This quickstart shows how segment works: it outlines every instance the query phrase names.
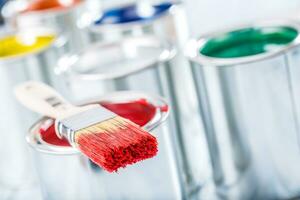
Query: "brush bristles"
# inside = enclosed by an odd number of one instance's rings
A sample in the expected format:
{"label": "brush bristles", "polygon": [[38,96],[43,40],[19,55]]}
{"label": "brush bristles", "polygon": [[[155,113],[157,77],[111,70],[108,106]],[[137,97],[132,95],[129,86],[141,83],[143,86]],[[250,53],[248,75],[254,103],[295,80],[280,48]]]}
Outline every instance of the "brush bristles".
{"label": "brush bristles", "polygon": [[157,154],[157,142],[156,138],[132,122],[121,117],[118,116],[76,132],[75,140],[80,150],[94,162],[103,168],[110,172],[117,171],[120,167],[124,167],[129,164],[132,164],[145,159],[153,157]]}

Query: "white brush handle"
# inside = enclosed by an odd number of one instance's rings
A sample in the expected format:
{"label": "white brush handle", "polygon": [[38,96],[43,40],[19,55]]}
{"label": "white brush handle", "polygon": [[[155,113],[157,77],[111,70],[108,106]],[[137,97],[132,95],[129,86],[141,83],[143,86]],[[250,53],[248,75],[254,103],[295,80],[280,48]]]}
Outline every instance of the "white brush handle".
{"label": "white brush handle", "polygon": [[22,104],[33,111],[46,116],[57,119],[63,118],[87,109],[83,107],[77,107],[72,105],[68,102],[59,94],[52,88],[42,83],[31,81],[22,84],[16,87],[14,91],[17,98]]}

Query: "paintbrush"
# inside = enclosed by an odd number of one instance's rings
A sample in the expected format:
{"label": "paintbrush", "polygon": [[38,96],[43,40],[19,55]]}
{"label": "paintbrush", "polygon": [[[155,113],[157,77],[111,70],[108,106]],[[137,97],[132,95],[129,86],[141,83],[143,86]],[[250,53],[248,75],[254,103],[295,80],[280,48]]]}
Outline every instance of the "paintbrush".
{"label": "paintbrush", "polygon": [[130,121],[121,117],[97,104],[82,106],[75,106],[69,103],[53,89],[44,84],[36,82],[27,82],[20,85],[15,88],[15,94],[17,98],[23,105],[36,112],[55,119],[55,123],[56,133],[59,138],[65,137],[69,141],[71,145],[77,148],[99,166],[110,172],[116,171],[121,167],[155,156],[157,153],[157,141],[155,137],[137,125]]}

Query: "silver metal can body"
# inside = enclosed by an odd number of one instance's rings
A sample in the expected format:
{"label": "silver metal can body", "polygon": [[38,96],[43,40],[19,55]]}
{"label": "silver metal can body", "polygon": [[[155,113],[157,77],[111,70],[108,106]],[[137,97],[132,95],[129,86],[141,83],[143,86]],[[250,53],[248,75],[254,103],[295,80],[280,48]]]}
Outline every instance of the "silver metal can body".
{"label": "silver metal can body", "polygon": [[[133,199],[180,199],[177,188],[174,162],[173,158],[169,156],[170,144],[166,145],[171,133],[168,129],[168,124],[159,125],[167,118],[168,112],[168,106],[162,98],[145,93],[128,91],[123,91],[109,94],[86,102],[92,102],[93,103],[102,102],[114,104],[132,102],[143,100],[143,102],[147,102],[155,106],[154,115],[143,127],[157,137],[159,144],[159,151],[157,156],[153,158],[119,170],[117,173],[110,173],[106,172],[81,155],[77,150],[69,146],[60,146],[51,144],[38,133],[42,123],[48,120],[44,118],[32,127],[26,139],[33,148],[36,164],[41,182],[43,193],[45,199],[118,199],[122,198]],[[149,109],[141,110],[139,105],[136,111],[132,106],[124,108],[121,112],[133,115],[137,112],[149,112]],[[118,113],[117,108],[114,112]]]}
{"label": "silver metal can body", "polygon": [[[92,186],[89,181],[89,161],[76,150],[68,146],[53,145],[45,142],[40,135],[40,128],[44,125],[49,118],[44,118],[39,121],[31,128],[27,137],[27,142],[34,147],[32,154],[38,179],[41,187],[41,191],[43,199],[88,199],[92,199]],[[99,190],[101,190],[100,186]]]}
{"label": "silver metal can body", "polygon": [[[13,92],[15,86],[25,81],[32,80],[42,81],[48,83],[57,83],[57,79],[52,76],[53,73],[47,73],[52,70],[56,59],[61,56],[59,48],[55,45],[59,42],[54,39],[50,43],[35,50],[25,50],[23,54],[18,54],[18,50],[15,45],[11,50],[10,45],[13,41],[4,42],[5,45],[0,47],[1,51],[0,66],[0,111],[1,115],[0,132],[1,137],[0,146],[0,156],[3,160],[0,166],[0,182],[1,186],[0,199],[19,198],[39,198],[38,185],[34,171],[32,169],[31,156],[29,155],[27,146],[23,139],[24,135],[22,134],[37,118],[37,116],[20,105],[15,98]],[[48,30],[36,29],[32,31],[38,36],[48,35],[55,37],[54,33]],[[6,50],[16,52],[16,55],[5,56]],[[31,34],[25,30],[19,34],[26,34]],[[7,36],[0,38],[2,44]],[[15,34],[7,34],[9,35],[16,35]]]}
{"label": "silver metal can body", "polygon": [[204,124],[213,167],[214,181],[218,192],[230,198],[241,199],[282,199],[299,198],[300,192],[299,187],[300,177],[297,171],[300,165],[299,144],[299,108],[298,104],[299,90],[298,66],[299,62],[299,24],[292,22],[275,22],[274,21],[236,28],[225,32],[208,35],[190,42],[187,48],[187,54],[193,64],[193,72],[198,94]]}
{"label": "silver metal can body", "polygon": [[[203,127],[198,121],[201,121],[198,110],[199,105],[197,99],[190,66],[189,62],[183,56],[182,50],[188,38],[189,34],[184,4],[177,2],[152,3],[146,2],[138,2],[117,7],[103,10],[103,16],[88,27],[89,36],[92,41],[110,41],[119,40],[120,38],[145,35],[154,35],[162,40],[170,41],[175,46],[177,53],[175,57],[167,63],[171,66],[168,72],[169,77],[167,81],[170,86],[168,97],[173,108],[174,116],[174,123],[177,127],[178,133],[178,143],[185,152],[181,157],[183,172],[183,181],[186,186],[187,193],[192,193],[199,189],[200,186],[206,182],[210,175],[210,167],[204,134]],[[180,151],[176,154],[180,155]]]}
{"label": "silver metal can body", "polygon": [[[178,139],[175,117],[177,105],[172,102],[175,97],[173,85],[171,83],[170,77],[172,76],[170,71],[174,66],[170,64],[176,53],[174,48],[169,43],[165,43],[153,36],[142,36],[140,37],[129,37],[115,42],[97,43],[79,54],[65,57],[59,60],[58,72],[60,71],[68,83],[69,89],[72,94],[74,99],[79,100],[83,98],[90,97],[111,91],[127,90],[127,89],[159,94],[167,98],[171,104],[170,126],[174,134],[170,139],[174,150],[177,156],[181,154],[188,156],[182,151],[182,147],[177,145]],[[183,172],[181,166],[188,163],[182,159],[177,157],[178,178],[180,178],[181,190],[184,191],[186,185],[183,179],[189,171],[185,169]],[[203,141],[200,134],[196,131],[192,133],[194,141]],[[194,119],[187,113],[184,117],[191,119],[186,123],[192,123]],[[194,168],[201,179],[201,171],[197,171],[202,168]],[[189,100],[192,101],[197,99],[189,99],[185,102],[191,107]],[[198,157],[201,161],[206,156]],[[201,165],[204,162],[199,161]],[[161,144],[163,146],[168,144]]]}

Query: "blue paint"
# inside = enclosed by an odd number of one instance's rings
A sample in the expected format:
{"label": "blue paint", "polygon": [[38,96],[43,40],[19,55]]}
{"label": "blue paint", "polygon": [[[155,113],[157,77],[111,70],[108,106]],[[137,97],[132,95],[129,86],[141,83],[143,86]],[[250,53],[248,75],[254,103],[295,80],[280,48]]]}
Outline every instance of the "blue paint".
{"label": "blue paint", "polygon": [[8,0],[0,0],[0,25],[3,25],[3,17],[1,15],[1,10],[3,6],[6,2]]}
{"label": "blue paint", "polygon": [[4,4],[5,4],[7,0],[0,0],[0,10]]}
{"label": "blue paint", "polygon": [[139,10],[136,4],[118,8],[111,9],[104,12],[103,16],[101,18],[94,22],[96,25],[113,24],[122,24],[131,22],[146,21],[150,21],[162,15],[168,11],[172,6],[174,4],[170,3],[163,3],[156,5],[152,5],[143,10],[144,9]]}

